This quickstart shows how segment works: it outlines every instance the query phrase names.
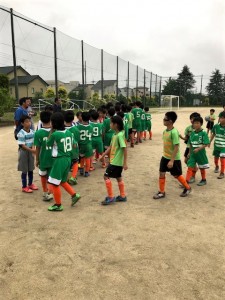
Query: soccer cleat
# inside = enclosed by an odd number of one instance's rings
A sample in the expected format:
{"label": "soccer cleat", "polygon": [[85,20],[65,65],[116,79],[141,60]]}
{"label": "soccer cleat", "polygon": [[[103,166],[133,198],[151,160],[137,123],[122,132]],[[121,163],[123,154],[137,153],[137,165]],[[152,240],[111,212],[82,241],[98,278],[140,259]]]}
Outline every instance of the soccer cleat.
{"label": "soccer cleat", "polygon": [[78,201],[81,197],[80,194],[76,193],[73,197],[72,195],[72,201],[71,206],[74,206]]}
{"label": "soccer cleat", "polygon": [[48,206],[48,211],[63,211],[63,207],[64,206],[55,204],[51,206],[49,208]]}
{"label": "soccer cleat", "polygon": [[126,202],[127,201],[127,197],[125,197],[127,196],[123,197],[119,195],[119,196],[116,197],[116,202]]}
{"label": "soccer cleat", "polygon": [[219,179],[223,179],[224,177],[224,173],[220,173],[220,175],[216,178]]}
{"label": "soccer cleat", "polygon": [[84,177],[89,177],[90,175],[90,173],[89,172],[85,172]]}
{"label": "soccer cleat", "polygon": [[31,190],[38,190],[38,187],[34,184],[32,184],[28,186]]}
{"label": "soccer cleat", "polygon": [[116,199],[115,197],[109,197],[107,196],[104,201],[101,202],[102,205],[108,205],[113,203],[117,200]]}
{"label": "soccer cleat", "polygon": [[203,186],[207,184],[206,180],[202,180],[198,183],[196,184],[199,186]]}
{"label": "soccer cleat", "polygon": [[154,198],[152,199],[158,199],[165,198],[165,192],[160,192],[160,191],[152,197]]}
{"label": "soccer cleat", "polygon": [[189,189],[184,188],[183,192],[180,194],[180,197],[184,197],[188,196],[191,192],[191,188]]}
{"label": "soccer cleat", "polygon": [[195,181],[195,177],[191,177],[188,183],[194,183]]}
{"label": "soccer cleat", "polygon": [[219,166],[216,166],[214,170],[214,173],[219,173]]}
{"label": "soccer cleat", "polygon": [[48,193],[49,192],[44,192],[43,195],[43,201],[49,201],[53,199],[53,195]]}
{"label": "soccer cleat", "polygon": [[80,175],[83,176],[84,174],[84,169],[82,167],[80,170]]}
{"label": "soccer cleat", "polygon": [[77,179],[73,177],[70,177],[68,181],[69,184],[72,185],[77,185]]}
{"label": "soccer cleat", "polygon": [[28,187],[24,187],[26,188],[22,188],[22,192],[28,193],[32,193],[34,191]]}

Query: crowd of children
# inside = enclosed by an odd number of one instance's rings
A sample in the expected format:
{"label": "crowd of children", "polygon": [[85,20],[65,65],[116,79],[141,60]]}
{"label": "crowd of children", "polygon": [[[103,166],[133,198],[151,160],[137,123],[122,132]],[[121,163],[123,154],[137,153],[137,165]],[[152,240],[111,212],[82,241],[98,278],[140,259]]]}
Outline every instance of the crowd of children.
{"label": "crowd of children", "polygon": [[[94,163],[100,160],[102,168],[106,168],[104,175],[107,194],[106,198],[102,201],[102,205],[107,205],[117,201],[123,202],[127,201],[124,182],[122,178],[122,171],[127,169],[127,150],[128,144],[132,148],[148,138],[152,140],[151,121],[151,115],[148,107],[144,107],[140,101],[127,105],[119,102],[114,106],[111,102],[95,110],[76,113],[76,123],[74,112],[70,110],[52,113],[52,108],[48,105],[45,110],[41,112],[40,119],[36,133],[32,129],[29,115],[22,115],[20,121],[22,128],[17,134],[19,149],[18,171],[21,171],[22,191],[26,193],[31,193],[39,188],[33,183],[34,155],[36,156],[36,165],[39,169],[44,201],[49,201],[54,198],[55,203],[47,209],[50,211],[63,211],[60,187],[64,188],[71,196],[72,207],[81,197],[72,186],[78,184],[78,171],[81,176],[90,177],[90,171],[94,171]],[[172,111],[167,112],[164,117],[163,122],[166,128],[163,133],[163,155],[160,162],[159,173],[159,190],[152,198],[160,199],[165,197],[166,172],[170,172],[179,182],[184,191],[179,196],[184,197],[191,193],[191,185],[195,180],[195,175],[199,168],[201,175],[201,180],[196,185],[201,186],[206,185],[206,169],[210,168],[205,148],[210,146],[215,138],[213,154],[215,165],[214,173],[220,173],[217,178],[220,179],[224,178],[225,162],[225,111],[220,113],[218,123],[214,125],[215,118],[215,110],[211,109],[207,125],[210,135],[202,129],[203,119],[199,113],[195,112],[190,115],[191,124],[187,126],[183,137],[174,126],[178,115]],[[187,165],[186,179],[182,174],[182,169],[180,149],[180,137],[187,145],[184,155],[184,161]],[[111,178],[117,178],[119,194],[116,198],[113,193]],[[219,160],[221,165],[219,169]]]}

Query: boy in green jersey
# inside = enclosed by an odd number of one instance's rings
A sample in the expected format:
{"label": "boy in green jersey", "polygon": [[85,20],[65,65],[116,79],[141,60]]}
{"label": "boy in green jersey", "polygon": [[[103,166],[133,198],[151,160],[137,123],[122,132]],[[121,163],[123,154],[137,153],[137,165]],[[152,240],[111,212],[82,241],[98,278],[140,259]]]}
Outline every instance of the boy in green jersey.
{"label": "boy in green jersey", "polygon": [[77,178],[79,159],[79,145],[78,147],[79,138],[80,134],[78,129],[76,125],[75,127],[74,120],[74,112],[71,110],[66,110],[64,114],[65,125],[65,129],[69,130],[72,134],[74,139],[74,146],[72,150],[71,170],[71,175],[68,181],[68,183],[72,185],[76,185],[77,183]]}
{"label": "boy in green jersey", "polygon": [[[77,127],[80,133],[79,139],[79,143],[80,163],[80,175],[87,177],[90,175],[91,157],[93,156],[92,139],[93,129],[91,125],[89,124],[90,116],[89,112],[82,112],[82,124],[79,124]],[[84,164],[85,166],[85,172],[84,169]]]}
{"label": "boy in green jersey", "polygon": [[205,170],[210,167],[209,166],[208,160],[205,148],[209,145],[209,139],[207,133],[202,129],[203,121],[202,117],[195,117],[193,121],[193,125],[194,129],[191,134],[189,138],[188,144],[190,144],[190,153],[189,158],[187,162],[188,169],[187,171],[186,178],[187,182],[189,182],[192,175],[193,171],[197,163],[201,173],[202,179],[197,185],[202,186],[206,184],[206,174]]}
{"label": "boy in green jersey", "polygon": [[216,178],[221,179],[225,178],[224,177],[225,163],[225,112],[223,112],[220,114],[219,123],[213,126],[212,130],[212,134],[210,140],[210,146],[212,142],[215,137],[213,154],[214,158],[215,168],[214,172],[217,173],[219,172],[219,160],[220,158],[221,168],[220,173],[218,177]]}
{"label": "boy in green jersey", "polygon": [[131,112],[132,108],[129,104],[127,107],[127,111],[128,127],[128,132],[130,141],[130,145],[133,149],[134,145],[134,134],[132,129],[134,117],[133,113]]}
{"label": "boy in green jersey", "polygon": [[124,131],[125,139],[127,142],[128,136],[128,124],[127,120],[123,111],[121,111],[116,114],[121,117],[123,121],[124,127]]}
{"label": "boy in green jersey", "polygon": [[136,100],[135,105],[131,112],[134,116],[133,124],[132,126],[134,134],[134,136],[136,132],[137,134],[137,139],[135,144],[141,143],[141,132],[142,130],[141,125],[141,121],[142,109],[140,108],[141,104],[141,102]]}
{"label": "boy in green jersey", "polygon": [[53,163],[52,152],[52,148],[46,145],[51,128],[50,118],[51,118],[52,113],[48,111],[42,111],[40,114],[40,119],[42,126],[40,129],[35,132],[34,140],[34,144],[36,147],[36,167],[39,167],[39,175],[40,175],[43,192],[43,201],[49,201],[54,198],[52,194],[48,192],[47,180]]}
{"label": "boy in green jersey", "polygon": [[[103,123],[98,122],[99,117],[99,113],[96,111],[92,111],[91,116],[91,120],[90,125],[91,125],[93,130],[92,137],[92,143],[93,153],[97,152],[100,156],[104,151],[104,149],[102,137],[102,131]],[[91,163],[91,170],[94,170],[94,168],[92,164],[93,157],[92,156]],[[102,162],[102,167],[105,168],[106,166],[105,161]]]}
{"label": "boy in green jersey", "polygon": [[[124,133],[124,128],[123,121],[120,116],[113,116],[111,119],[111,125],[110,123],[111,128],[115,131],[109,148],[105,151],[100,159],[102,161],[106,155],[110,155],[110,163],[105,172],[104,177],[105,182],[108,195],[107,196],[103,202],[102,200],[102,205],[106,205],[114,203],[115,201],[122,202],[127,201],[127,196],[126,198],[124,183],[122,179],[122,170],[128,170],[127,163],[127,151],[125,138]],[[120,191],[120,195],[115,198],[113,194],[112,183],[110,178],[117,178],[118,186]]]}
{"label": "boy in green jersey", "polygon": [[147,134],[146,134],[148,130],[149,134],[149,140],[153,139],[152,138],[152,130],[151,132],[152,125],[151,121],[152,117],[151,119],[151,114],[149,112],[149,107],[145,107],[144,109],[145,113],[145,125],[144,140],[146,140]]}
{"label": "boy in green jersey", "polygon": [[160,199],[165,197],[165,185],[166,177],[165,179],[166,172],[170,172],[172,176],[173,176],[181,183],[184,188],[183,192],[179,195],[182,197],[186,197],[191,191],[191,188],[187,182],[182,174],[182,169],[180,157],[180,152],[179,147],[180,143],[179,138],[179,133],[177,129],[173,125],[177,119],[177,115],[174,111],[170,111],[165,114],[163,121],[166,128],[163,133],[163,140],[164,144],[163,155],[160,162],[159,175],[159,192],[153,196],[153,199]]}
{"label": "boy in green jersey", "polygon": [[54,157],[54,161],[50,172],[48,180],[49,186],[49,190],[53,192],[55,204],[47,209],[50,211],[62,211],[63,207],[61,203],[61,194],[60,185],[71,195],[72,199],[72,206],[79,200],[81,196],[77,193],[74,190],[67,182],[68,174],[70,170],[71,165],[72,151],[74,143],[73,135],[69,130],[65,130],[63,113],[57,112],[52,114],[51,119],[52,129],[50,133],[49,137],[47,141],[47,147],[52,147],[52,157]]}
{"label": "boy in green jersey", "polygon": [[110,108],[108,111],[108,118],[105,119],[103,123],[103,135],[104,149],[107,149],[110,145],[112,137],[114,133],[110,126],[111,118],[112,117],[115,115],[115,110],[114,108]]}
{"label": "boy in green jersey", "polygon": [[223,111],[219,113],[219,114],[218,118],[219,116],[218,120],[218,124],[220,122],[220,118],[223,112],[225,112],[225,105],[223,105]]}
{"label": "boy in green jersey", "polygon": [[142,109],[141,118],[141,133],[140,135],[141,141],[144,137],[144,133],[146,129],[146,123],[145,125],[146,121],[146,118],[144,109],[144,105],[142,103],[140,107]]}

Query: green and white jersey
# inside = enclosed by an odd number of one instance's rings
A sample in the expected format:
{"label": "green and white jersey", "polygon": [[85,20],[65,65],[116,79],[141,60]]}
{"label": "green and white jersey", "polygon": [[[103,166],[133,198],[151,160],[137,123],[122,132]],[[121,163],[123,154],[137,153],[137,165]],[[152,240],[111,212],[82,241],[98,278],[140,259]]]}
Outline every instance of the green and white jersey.
{"label": "green and white jersey", "polygon": [[90,124],[79,124],[77,127],[80,133],[79,140],[79,145],[87,145],[92,143],[93,128],[92,127]]}
{"label": "green and white jersey", "polygon": [[40,169],[45,170],[43,169],[51,168],[53,163],[52,154],[52,147],[47,145],[48,136],[49,136],[51,128],[43,128],[42,126],[42,128],[36,131],[34,137],[34,145],[39,148],[40,148],[39,161],[40,165]]}
{"label": "green and white jersey", "polygon": [[225,127],[224,127],[219,124],[215,124],[217,125],[214,125],[212,129],[212,133],[215,135],[214,148],[214,149],[218,150],[222,150],[224,148],[225,150]]}
{"label": "green and white jersey", "polygon": [[146,112],[145,114],[145,118],[148,123],[149,120],[150,122],[152,118],[150,113]]}
{"label": "green and white jersey", "polygon": [[105,134],[110,132],[111,133],[113,134],[114,132],[110,127],[111,118],[108,118],[104,120],[103,124],[103,128],[101,129],[103,129],[103,133],[105,133]]}
{"label": "green and white jersey", "polygon": [[72,152],[74,141],[72,133],[68,130],[64,129],[66,130],[58,130],[53,132],[47,141],[47,145],[48,147],[52,147],[52,157],[58,158],[59,157],[72,157]]}
{"label": "green and white jersey", "polygon": [[[202,128],[200,132],[193,131],[190,136],[189,141],[188,143],[191,144],[192,148],[192,153],[194,149],[201,147],[204,145],[208,145],[209,143],[209,139],[207,134]],[[203,150],[205,150],[204,148]]]}
{"label": "green and white jersey", "polygon": [[90,124],[92,127],[93,132],[92,135],[92,140],[102,140],[102,135],[103,129],[102,131],[103,125],[103,123],[94,122],[90,122]]}
{"label": "green and white jersey", "polygon": [[144,124],[145,123],[146,117],[145,112],[146,111],[142,110],[141,116],[141,120]]}
{"label": "green and white jersey", "polygon": [[75,148],[73,145],[72,154],[72,159],[75,159],[79,157],[79,149],[78,142],[79,144],[80,133],[77,127],[78,126],[73,125],[71,126],[65,126],[65,129],[69,130],[72,134],[73,136]]}
{"label": "green and white jersey", "polygon": [[124,113],[124,124],[127,124],[127,126],[129,121],[129,117],[128,113]]}
{"label": "green and white jersey", "polygon": [[133,113],[129,112],[126,114],[126,116],[128,120],[128,127],[129,129],[132,128],[134,117]]}
{"label": "green and white jersey", "polygon": [[140,119],[141,121],[141,116],[143,111],[141,110],[143,109],[136,107],[138,108],[133,108],[132,111],[131,111],[134,116],[134,119]]}

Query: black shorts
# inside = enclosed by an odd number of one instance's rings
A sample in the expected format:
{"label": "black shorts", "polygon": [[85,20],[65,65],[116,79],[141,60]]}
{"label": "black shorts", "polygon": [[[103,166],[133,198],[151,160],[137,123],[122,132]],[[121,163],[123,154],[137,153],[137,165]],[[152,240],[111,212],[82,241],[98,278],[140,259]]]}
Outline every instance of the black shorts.
{"label": "black shorts", "polygon": [[109,164],[105,172],[104,176],[111,178],[118,178],[122,177],[122,173],[123,167],[119,166],[117,166]]}
{"label": "black shorts", "polygon": [[186,159],[190,151],[190,148],[187,147],[185,150],[184,155],[185,158],[186,156]]}
{"label": "black shorts", "polygon": [[132,134],[133,130],[132,128],[129,128],[128,133],[130,136]]}
{"label": "black shorts", "polygon": [[212,130],[213,126],[214,126],[214,122],[210,121],[208,121],[206,127],[207,129]]}
{"label": "black shorts", "polygon": [[160,163],[160,167],[159,171],[162,172],[169,172],[174,176],[178,176],[182,175],[182,170],[181,161],[179,160],[175,160],[173,166],[173,168],[169,169],[167,166],[167,165],[170,160],[163,157],[162,156]]}

